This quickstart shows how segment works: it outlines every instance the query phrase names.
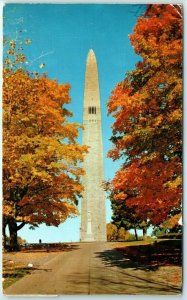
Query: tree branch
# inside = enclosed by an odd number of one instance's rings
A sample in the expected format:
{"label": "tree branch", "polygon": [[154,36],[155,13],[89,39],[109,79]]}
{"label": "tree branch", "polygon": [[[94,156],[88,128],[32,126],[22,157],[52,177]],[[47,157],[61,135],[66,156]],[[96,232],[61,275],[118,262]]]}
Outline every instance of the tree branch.
{"label": "tree branch", "polygon": [[24,222],[23,222],[19,225],[17,225],[17,231],[23,228],[26,223]]}

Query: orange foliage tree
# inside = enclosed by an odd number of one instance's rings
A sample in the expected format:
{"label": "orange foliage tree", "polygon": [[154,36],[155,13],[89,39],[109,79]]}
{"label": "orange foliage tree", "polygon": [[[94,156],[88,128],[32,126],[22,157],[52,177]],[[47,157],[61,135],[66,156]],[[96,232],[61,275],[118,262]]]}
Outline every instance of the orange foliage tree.
{"label": "orange foliage tree", "polygon": [[142,57],[142,61],[138,62],[134,71],[128,73],[125,79],[116,86],[108,102],[108,111],[115,119],[113,126],[113,134],[112,139],[114,146],[108,156],[115,160],[123,157],[124,163],[120,170],[116,173],[114,178],[111,183],[115,201],[124,201],[128,207],[133,208],[138,216],[143,220],[149,220],[153,224],[160,224],[181,207],[182,179],[181,180],[182,149],[182,18],[181,7],[178,5],[149,5],[144,16],[139,18],[130,39],[135,52]]}
{"label": "orange foliage tree", "polygon": [[67,217],[77,215],[77,202],[83,189],[81,182],[81,177],[84,172],[80,165],[88,147],[79,145],[76,140],[78,136],[78,130],[81,126],[75,123],[69,123],[67,118],[73,114],[64,107],[70,102],[69,91],[70,87],[69,84],[59,84],[57,81],[48,79],[46,76],[37,74],[32,75],[22,67],[26,57],[22,54],[16,55],[16,47],[18,47],[14,41],[10,41],[10,45],[7,56],[5,60],[3,74],[3,189],[4,197],[3,208],[4,222],[3,231],[5,237],[5,228],[8,224],[10,235],[10,244],[14,249],[17,244],[17,231],[27,224],[34,226],[43,223],[50,225],[56,226],[65,221]]}

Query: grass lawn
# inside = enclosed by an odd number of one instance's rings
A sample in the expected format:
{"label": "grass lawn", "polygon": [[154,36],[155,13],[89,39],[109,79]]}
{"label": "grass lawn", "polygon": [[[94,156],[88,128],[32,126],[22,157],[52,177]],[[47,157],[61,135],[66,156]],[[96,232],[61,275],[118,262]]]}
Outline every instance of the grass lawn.
{"label": "grass lawn", "polygon": [[25,267],[19,264],[12,263],[12,261],[9,262],[5,263],[4,262],[3,269],[3,279],[4,279],[3,283],[3,287],[4,289],[8,287],[21,278],[27,274],[29,274],[31,271],[31,269],[27,267]]}
{"label": "grass lawn", "polygon": [[122,253],[137,262],[143,264],[156,268],[160,266],[176,265],[181,266],[182,264],[182,240],[166,239],[168,240],[144,241],[138,241],[119,243],[114,244],[115,248]]}
{"label": "grass lawn", "polygon": [[[7,252],[3,253],[3,287],[4,289],[11,285],[18,280],[24,276],[31,273],[34,270],[38,269],[41,265],[45,263],[63,251],[72,251],[75,247],[76,249],[76,245],[63,244],[59,243],[60,244],[53,244],[49,245],[50,247],[45,248],[38,247],[42,245],[40,245],[36,248],[22,249],[21,251],[15,252]],[[33,266],[32,268],[28,267],[28,266],[31,262]]]}
{"label": "grass lawn", "polygon": [[114,247],[121,247],[134,246],[149,245],[153,243],[153,240],[149,240],[149,239],[147,240],[133,241],[117,242],[114,243]]}
{"label": "grass lawn", "polygon": [[170,239],[165,240],[161,239],[163,240],[149,241],[151,240],[143,241],[119,242],[113,244],[114,248],[124,255],[124,258],[129,259],[136,263],[139,267],[148,271],[148,272],[155,273],[155,276],[162,281],[181,287],[182,283],[182,240],[178,240]]}

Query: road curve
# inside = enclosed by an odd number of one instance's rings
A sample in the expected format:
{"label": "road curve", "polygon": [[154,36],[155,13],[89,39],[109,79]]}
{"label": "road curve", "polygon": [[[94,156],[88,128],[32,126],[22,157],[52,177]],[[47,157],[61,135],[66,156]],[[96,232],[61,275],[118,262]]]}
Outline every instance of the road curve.
{"label": "road curve", "polygon": [[82,294],[128,294],[132,295],[149,294],[165,295],[172,294],[180,294],[180,289],[162,282],[155,280],[154,272],[147,271],[146,269],[135,264],[127,258],[114,249],[110,243],[92,243],[74,243],[73,250],[60,253],[55,257],[42,266],[4,290],[5,295],[64,295],[69,294],[73,295]]}

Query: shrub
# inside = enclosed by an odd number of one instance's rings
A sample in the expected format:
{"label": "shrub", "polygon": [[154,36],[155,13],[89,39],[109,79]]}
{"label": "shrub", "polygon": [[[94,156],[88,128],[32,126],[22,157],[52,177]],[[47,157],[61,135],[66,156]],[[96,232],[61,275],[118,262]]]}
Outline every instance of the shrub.
{"label": "shrub", "polygon": [[156,236],[160,239],[182,239],[182,233],[167,233],[165,234],[160,234]]}

